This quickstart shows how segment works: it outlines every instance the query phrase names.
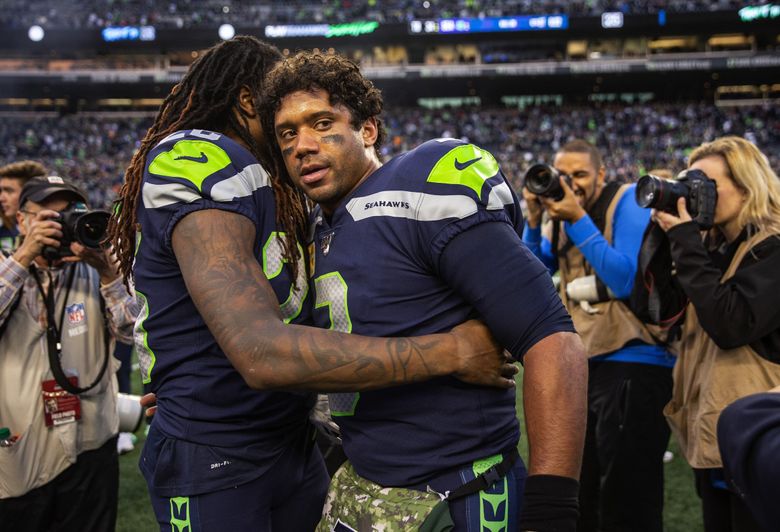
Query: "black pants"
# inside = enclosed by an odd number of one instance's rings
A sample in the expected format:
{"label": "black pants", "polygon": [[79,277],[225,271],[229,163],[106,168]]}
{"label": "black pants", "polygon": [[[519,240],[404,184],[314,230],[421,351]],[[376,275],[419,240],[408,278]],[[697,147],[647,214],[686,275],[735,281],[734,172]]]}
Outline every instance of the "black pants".
{"label": "black pants", "polygon": [[35,489],[20,497],[0,500],[0,529],[17,532],[114,532],[117,515],[118,488],[119,472],[115,436],[98,449],[81,453],[76,462],[47,484]]}
{"label": "black pants", "polygon": [[131,386],[130,382],[131,372],[131,365],[132,345],[117,341],[115,346],[114,357],[122,363],[116,373],[119,392],[128,394],[131,393]]}
{"label": "black pants", "polygon": [[672,385],[671,368],[641,363],[599,361],[590,363],[587,428],[580,485],[580,516],[578,532],[603,532],[662,532],[662,515],[664,494],[663,457],[671,432],[661,410],[670,399]]}
{"label": "black pants", "polygon": [[746,504],[734,493],[726,489],[718,488],[713,485],[713,480],[716,476],[722,479],[722,470],[704,469],[694,469],[694,474],[697,493],[702,501],[702,509],[705,532],[758,532],[762,530],[755,520]]}

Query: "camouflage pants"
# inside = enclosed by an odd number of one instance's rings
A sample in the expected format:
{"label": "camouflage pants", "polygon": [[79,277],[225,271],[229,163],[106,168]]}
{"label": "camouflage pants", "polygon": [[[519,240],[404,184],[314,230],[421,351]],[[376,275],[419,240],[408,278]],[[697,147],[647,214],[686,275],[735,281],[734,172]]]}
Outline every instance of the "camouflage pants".
{"label": "camouflage pants", "polygon": [[437,494],[402,488],[385,488],[359,476],[354,470],[350,463],[346,462],[337,472],[331,481],[322,517],[316,532],[347,532],[353,530],[360,532],[402,532],[420,530],[442,531],[451,530],[453,526],[447,505],[443,503]]}

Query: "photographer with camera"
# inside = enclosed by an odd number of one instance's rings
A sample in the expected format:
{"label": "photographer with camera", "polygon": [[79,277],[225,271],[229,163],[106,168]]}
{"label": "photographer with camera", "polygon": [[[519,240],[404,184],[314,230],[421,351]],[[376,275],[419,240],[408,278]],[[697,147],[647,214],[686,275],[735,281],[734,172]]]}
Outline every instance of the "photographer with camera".
{"label": "photographer with camera", "polygon": [[[572,140],[557,150],[553,166],[535,165],[527,171],[523,193],[529,211],[523,240],[553,273],[560,271],[560,294],[584,342],[589,357],[588,420],[580,484],[580,531],[604,531],[623,530],[660,532],[662,528],[663,490],[663,457],[669,437],[669,428],[661,411],[671,396],[671,370],[675,359],[633,314],[625,302],[632,289],[643,232],[649,220],[649,213],[636,204],[633,184],[605,183],[606,170],[597,148],[584,140]],[[545,210],[550,220],[542,239],[542,215]]]}
{"label": "photographer with camera", "polygon": [[[694,469],[697,491],[702,500],[705,531],[742,531],[760,530],[743,501],[726,487],[715,427],[724,408],[743,396],[770,390],[780,384],[780,308],[776,302],[780,287],[780,185],[764,154],[746,140],[730,135],[701,145],[689,155],[689,170],[675,182],[643,177],[637,196],[643,205],[654,208],[652,218],[669,239],[665,251],[649,230],[640,254],[640,289],[646,292],[648,307],[656,322],[669,323],[682,316],[681,332],[672,399],[665,411],[686,460]],[[649,256],[653,244],[660,253]]]}
{"label": "photographer with camera", "polygon": [[0,447],[0,521],[3,527],[15,531],[73,530],[102,532],[114,530],[117,510],[118,468],[116,437],[118,431],[116,365],[111,355],[115,337],[130,342],[136,313],[134,297],[124,287],[110,252],[101,248],[109,213],[87,210],[85,193],[56,176],[28,181],[21,191],[16,218],[23,240],[12,256],[4,253],[0,268],[0,425],[15,434]]}

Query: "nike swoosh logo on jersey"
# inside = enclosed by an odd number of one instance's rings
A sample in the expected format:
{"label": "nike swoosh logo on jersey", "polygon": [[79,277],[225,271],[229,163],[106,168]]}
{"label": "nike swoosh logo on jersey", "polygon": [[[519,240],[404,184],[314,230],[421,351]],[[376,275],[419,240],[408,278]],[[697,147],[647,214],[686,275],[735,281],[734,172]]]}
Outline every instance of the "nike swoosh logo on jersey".
{"label": "nike swoosh logo on jersey", "polygon": [[464,170],[468,167],[482,159],[481,155],[480,157],[475,158],[461,163],[456,159],[458,158],[455,159],[454,164],[455,168],[460,171]]}
{"label": "nike swoosh logo on jersey", "polygon": [[205,153],[201,151],[200,153],[200,157],[196,157],[183,155],[175,158],[175,160],[186,160],[200,163],[204,163],[208,162],[208,158],[206,154]]}

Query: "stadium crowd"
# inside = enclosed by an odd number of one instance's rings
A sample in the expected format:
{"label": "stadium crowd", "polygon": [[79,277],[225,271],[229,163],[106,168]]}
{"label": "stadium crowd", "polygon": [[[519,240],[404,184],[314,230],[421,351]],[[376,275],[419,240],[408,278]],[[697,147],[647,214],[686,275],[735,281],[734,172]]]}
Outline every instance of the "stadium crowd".
{"label": "stadium crowd", "polygon": [[20,118],[2,121],[0,125],[0,136],[3,140],[1,160],[6,161],[25,159],[35,159],[41,161],[51,173],[65,177],[88,192],[90,204],[96,208],[109,205],[114,198],[123,178],[124,170],[131,158],[137,142],[150,123],[150,119],[121,119],[80,115],[73,115],[60,118]]}
{"label": "stadium crowd", "polygon": [[152,25],[163,28],[197,28],[229,23],[243,27],[283,23],[340,23],[366,19],[386,23],[402,23],[415,19],[462,17],[493,17],[532,14],[566,13],[571,16],[597,16],[606,11],[621,11],[628,14],[656,13],[660,10],[676,12],[731,10],[741,8],[745,3],[737,0],[645,0],[630,2],[623,0],[576,0],[569,2],[558,0],[508,0],[500,3],[475,0],[393,0],[380,2],[376,0],[321,0],[317,2],[286,1],[276,0],[259,3],[234,0],[194,0],[175,2],[156,2],[152,0],[82,0],[55,4],[48,0],[11,0],[4,3],[4,8],[0,16],[0,27],[26,27],[32,24],[38,24],[48,28],[97,28],[122,25]]}
{"label": "stadium crowd", "polygon": [[[529,166],[544,159],[570,139],[580,135],[603,149],[609,179],[632,182],[646,171],[655,168],[668,168],[675,172],[684,169],[686,158],[692,148],[690,139],[710,140],[728,134],[743,136],[760,146],[769,156],[773,168],[780,168],[780,111],[774,106],[718,107],[700,103],[679,104],[654,103],[627,105],[540,107],[528,107],[522,110],[502,108],[448,108],[431,110],[422,108],[389,108],[385,114],[390,142],[383,148],[383,158],[388,159],[435,137],[454,137],[478,144],[495,154],[510,179],[519,190],[521,178]],[[51,171],[73,181],[87,190],[91,204],[107,206],[114,198],[137,143],[151,123],[151,118],[123,118],[95,115],[71,115],[58,118],[36,118],[18,117],[0,122],[0,160],[9,161],[29,158],[42,161]]]}

